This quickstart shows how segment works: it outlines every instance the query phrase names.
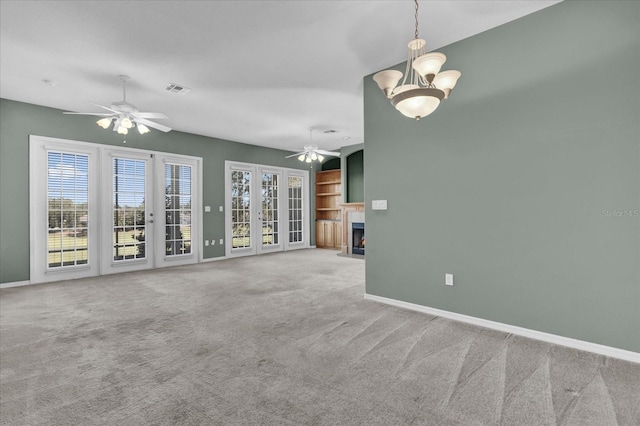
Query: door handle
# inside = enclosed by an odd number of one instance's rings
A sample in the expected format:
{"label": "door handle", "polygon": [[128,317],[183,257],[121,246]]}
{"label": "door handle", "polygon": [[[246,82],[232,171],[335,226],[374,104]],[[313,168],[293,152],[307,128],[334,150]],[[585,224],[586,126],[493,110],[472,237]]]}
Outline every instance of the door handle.
{"label": "door handle", "polygon": [[153,219],[149,220],[148,219],[147,223],[152,223],[150,224],[154,223],[154,220]]}

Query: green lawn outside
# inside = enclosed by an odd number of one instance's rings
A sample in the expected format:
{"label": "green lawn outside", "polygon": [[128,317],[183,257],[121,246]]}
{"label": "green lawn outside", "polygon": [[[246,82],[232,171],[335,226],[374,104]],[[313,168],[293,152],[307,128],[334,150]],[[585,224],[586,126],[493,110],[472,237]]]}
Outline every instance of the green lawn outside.
{"label": "green lawn outside", "polygon": [[[48,234],[48,265],[51,267],[60,266],[62,261],[66,265],[79,264],[83,264],[87,263],[88,251],[88,236],[75,235],[71,232],[65,231],[55,231]],[[126,244],[118,250],[119,255],[127,257],[137,255],[139,241],[134,237],[140,233],[134,230],[123,231],[118,233],[118,244]],[[183,240],[191,241],[191,227],[187,225],[181,227]],[[116,235],[114,232],[113,239],[113,244],[116,245]]]}

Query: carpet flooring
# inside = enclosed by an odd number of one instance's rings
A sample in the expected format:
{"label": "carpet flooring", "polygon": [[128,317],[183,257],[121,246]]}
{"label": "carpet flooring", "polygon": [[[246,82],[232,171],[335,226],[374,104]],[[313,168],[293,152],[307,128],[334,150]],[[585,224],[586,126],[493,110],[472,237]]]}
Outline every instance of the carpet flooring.
{"label": "carpet flooring", "polygon": [[364,261],[336,256],[334,251],[311,249],[142,272],[130,273],[0,290],[0,423],[4,425],[498,425],[564,425],[571,426],[640,425],[640,365],[562,347],[364,300]]}

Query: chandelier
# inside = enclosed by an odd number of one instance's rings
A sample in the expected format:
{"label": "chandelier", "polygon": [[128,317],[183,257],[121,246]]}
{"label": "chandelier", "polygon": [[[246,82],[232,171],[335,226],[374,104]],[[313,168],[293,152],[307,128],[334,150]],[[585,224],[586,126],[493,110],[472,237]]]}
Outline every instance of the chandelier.
{"label": "chandelier", "polygon": [[398,111],[406,116],[417,120],[430,114],[436,110],[442,100],[447,98],[461,75],[458,70],[439,71],[446,60],[445,54],[435,52],[425,53],[425,40],[418,38],[418,0],[415,0],[415,38],[408,43],[408,55],[404,77],[401,85],[397,86],[398,82],[404,76],[402,72],[395,70],[387,70],[376,73],[373,78],[379,87]]}

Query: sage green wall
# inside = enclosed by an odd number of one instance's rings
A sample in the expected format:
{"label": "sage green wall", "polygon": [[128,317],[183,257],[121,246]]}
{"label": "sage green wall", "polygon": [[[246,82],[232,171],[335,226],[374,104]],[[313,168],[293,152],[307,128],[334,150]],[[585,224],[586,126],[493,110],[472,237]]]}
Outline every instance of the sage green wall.
{"label": "sage green wall", "polygon": [[[340,150],[341,170],[341,174],[342,198],[344,203],[348,202],[348,184],[349,186],[348,178],[349,172],[348,157],[354,153],[360,151],[364,149],[364,144],[360,143],[343,147]],[[363,199],[359,201],[364,201],[364,197]]]}
{"label": "sage green wall", "polygon": [[[95,118],[84,116],[66,116],[59,110],[4,99],[0,99],[0,283],[29,280],[29,171],[28,156],[29,134],[118,146],[203,157],[203,205],[212,205],[212,213],[203,213],[203,239],[224,239],[224,213],[219,212],[217,206],[224,205],[224,161],[229,160],[301,169],[307,169],[308,165],[300,163],[297,159],[284,159],[290,152],[265,148],[175,131],[164,133],[153,130],[147,135],[131,133],[125,137],[127,144],[122,143],[123,138],[114,132],[101,129],[95,124]],[[202,247],[204,258],[224,256],[224,246]],[[310,227],[311,245],[315,244],[315,232],[314,197],[310,195],[311,207]],[[310,169],[310,188],[314,188],[315,170]]]}
{"label": "sage green wall", "polygon": [[364,202],[364,150],[359,150],[349,155],[346,162],[347,166],[347,203]]}
{"label": "sage green wall", "polygon": [[[432,115],[416,122],[395,111],[369,76],[364,78],[365,200],[388,199],[388,211],[366,210],[367,236],[366,289],[368,293],[619,348],[640,352],[640,109],[640,2],[566,1],[439,50],[449,57],[443,69],[459,69],[463,74],[453,94]],[[444,287],[444,273],[454,273],[455,287]]]}
{"label": "sage green wall", "polygon": [[322,171],[340,169],[340,158],[334,157],[332,157],[324,162],[321,167]]}

